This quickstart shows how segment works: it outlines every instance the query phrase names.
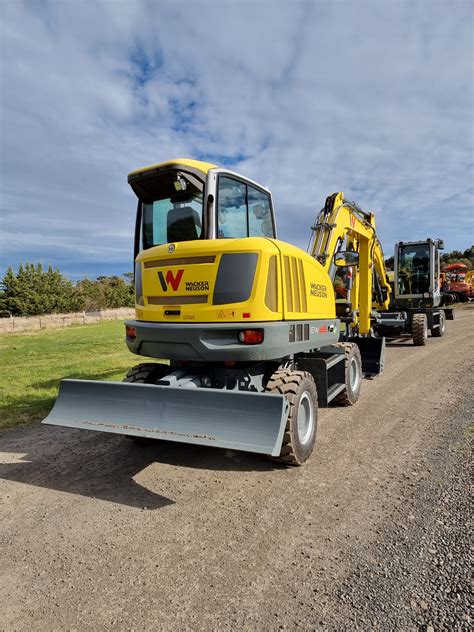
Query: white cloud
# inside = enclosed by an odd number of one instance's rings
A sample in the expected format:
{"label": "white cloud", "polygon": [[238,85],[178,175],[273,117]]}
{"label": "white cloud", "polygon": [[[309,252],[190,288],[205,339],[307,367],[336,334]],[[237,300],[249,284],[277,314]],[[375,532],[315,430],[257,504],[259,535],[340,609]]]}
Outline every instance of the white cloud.
{"label": "white cloud", "polygon": [[234,168],[272,188],[277,208],[280,237],[306,247],[310,226],[326,195],[340,189],[364,207],[375,211],[386,253],[397,239],[444,236],[448,248],[465,248],[473,242],[472,152],[473,148],[472,3],[411,1],[263,2],[25,2],[7,0],[2,4],[1,127],[1,265],[39,258],[75,273],[96,268],[99,274],[108,261],[119,273],[130,268],[135,201],[125,179],[129,169],[181,155],[235,162]]}

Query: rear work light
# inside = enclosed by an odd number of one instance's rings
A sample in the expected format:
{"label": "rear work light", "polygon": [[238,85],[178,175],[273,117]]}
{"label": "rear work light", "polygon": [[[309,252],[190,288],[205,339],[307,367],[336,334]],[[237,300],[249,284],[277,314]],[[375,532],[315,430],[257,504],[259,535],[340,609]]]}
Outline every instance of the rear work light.
{"label": "rear work light", "polygon": [[136,338],[136,328],[133,326],[126,325],[126,336],[129,338]]}
{"label": "rear work light", "polygon": [[262,343],[264,339],[264,334],[263,330],[252,330],[243,330],[239,332],[238,336],[239,340],[242,344],[253,345]]}

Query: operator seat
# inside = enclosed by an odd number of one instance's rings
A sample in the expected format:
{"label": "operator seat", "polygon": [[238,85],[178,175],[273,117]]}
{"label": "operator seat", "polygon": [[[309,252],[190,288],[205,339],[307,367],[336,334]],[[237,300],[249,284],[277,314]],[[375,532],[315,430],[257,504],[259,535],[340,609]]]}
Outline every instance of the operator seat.
{"label": "operator seat", "polygon": [[201,231],[197,232],[201,227],[201,221],[198,212],[190,206],[174,207],[168,212],[167,219],[167,239],[168,243],[176,242],[197,240],[200,236]]}
{"label": "operator seat", "polygon": [[421,294],[429,291],[429,257],[413,257],[413,293],[417,294]]}

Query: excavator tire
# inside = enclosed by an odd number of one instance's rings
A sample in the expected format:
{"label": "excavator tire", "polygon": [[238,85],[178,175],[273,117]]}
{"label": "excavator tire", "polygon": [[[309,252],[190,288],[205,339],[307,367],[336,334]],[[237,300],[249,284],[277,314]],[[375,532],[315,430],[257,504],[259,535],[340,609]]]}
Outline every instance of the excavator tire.
{"label": "excavator tire", "polygon": [[333,401],[336,404],[342,406],[349,406],[353,405],[358,401],[360,394],[363,374],[362,369],[362,362],[359,347],[353,343],[342,342],[331,345],[336,347],[343,348],[345,352],[345,382],[346,386],[345,390],[335,397]]}
{"label": "excavator tire", "polygon": [[422,313],[417,313],[413,315],[412,324],[412,332],[413,344],[416,346],[425,346],[428,336],[428,327],[427,318],[426,314]]}
{"label": "excavator tire", "polygon": [[143,383],[152,384],[166,375],[169,370],[169,366],[161,363],[142,363],[131,368],[123,379],[122,382]]}
{"label": "excavator tire", "polygon": [[444,335],[446,328],[446,319],[445,314],[443,310],[441,310],[439,316],[439,327],[434,327],[436,328],[431,329],[431,335],[434,337],[441,337]]}
{"label": "excavator tire", "polygon": [[266,391],[284,395],[289,403],[289,411],[279,460],[287,465],[296,466],[302,465],[310,456],[313,450],[316,438],[318,401],[316,385],[310,373],[304,371],[278,370],[272,375],[267,384]]}
{"label": "excavator tire", "polygon": [[[161,363],[142,363],[131,368],[123,379],[122,382],[138,383],[153,384],[167,374],[169,370],[169,366]],[[126,438],[138,445],[150,445],[156,441],[156,440],[145,437],[126,435]]]}

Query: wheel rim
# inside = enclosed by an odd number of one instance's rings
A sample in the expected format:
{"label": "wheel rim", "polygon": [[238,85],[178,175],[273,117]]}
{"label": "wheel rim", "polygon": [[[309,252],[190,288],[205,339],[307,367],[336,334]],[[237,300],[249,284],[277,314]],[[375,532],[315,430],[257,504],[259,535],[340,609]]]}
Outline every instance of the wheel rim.
{"label": "wheel rim", "polygon": [[424,329],[423,334],[425,339],[429,338],[428,337],[428,326],[426,318],[425,317],[424,324]]}
{"label": "wheel rim", "polygon": [[351,391],[355,393],[358,388],[361,380],[361,373],[359,364],[356,359],[356,358],[352,357],[350,362],[349,371],[349,379]]}
{"label": "wheel rim", "polygon": [[444,333],[446,325],[446,323],[444,315],[441,315],[440,318],[440,329],[441,333]]}
{"label": "wheel rim", "polygon": [[300,443],[304,445],[309,441],[313,431],[314,425],[314,410],[313,403],[308,393],[304,392],[300,399],[298,407],[297,426],[298,436]]}

